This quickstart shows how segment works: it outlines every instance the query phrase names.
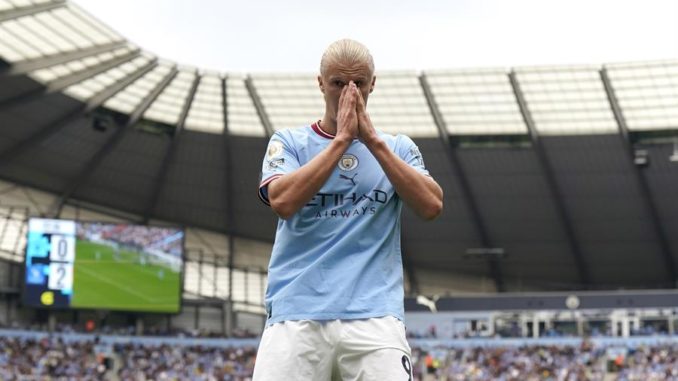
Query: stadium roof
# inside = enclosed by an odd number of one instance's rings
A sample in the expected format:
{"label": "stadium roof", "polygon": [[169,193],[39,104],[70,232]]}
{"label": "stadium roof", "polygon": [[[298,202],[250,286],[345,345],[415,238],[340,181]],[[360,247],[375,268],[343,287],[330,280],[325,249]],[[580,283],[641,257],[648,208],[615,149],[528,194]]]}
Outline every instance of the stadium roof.
{"label": "stadium roof", "polygon": [[[405,266],[412,289],[443,287],[478,289],[489,278],[497,290],[640,287],[674,287],[678,278],[678,162],[678,147],[678,60],[589,66],[531,67],[410,72],[378,72],[376,90],[370,98],[369,111],[376,126],[388,133],[404,133],[413,137],[425,155],[427,166],[445,190],[445,212],[436,222],[421,223],[407,210],[404,215],[403,246]],[[56,216],[70,198],[132,213],[141,222],[162,220],[270,242],[275,232],[275,216],[256,199],[258,176],[267,139],[275,130],[308,124],[322,117],[323,101],[313,73],[243,75],[205,71],[168,62],[132,44],[72,3],[63,1],[0,0],[0,178],[60,195],[49,214]]]}

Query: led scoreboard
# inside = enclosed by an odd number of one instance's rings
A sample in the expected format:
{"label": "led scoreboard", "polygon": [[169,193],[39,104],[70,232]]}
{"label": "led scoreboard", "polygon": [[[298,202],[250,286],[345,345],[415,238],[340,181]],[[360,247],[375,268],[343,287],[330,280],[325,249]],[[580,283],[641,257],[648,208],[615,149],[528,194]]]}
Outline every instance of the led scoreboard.
{"label": "led scoreboard", "polygon": [[39,301],[39,306],[70,307],[70,303],[73,292],[73,281],[75,254],[76,228],[76,221],[43,219],[29,219],[26,255],[26,270],[25,295],[24,300]]}
{"label": "led scoreboard", "polygon": [[23,300],[24,304],[31,307],[66,309],[98,309],[143,312],[176,313],[180,312],[183,271],[184,232],[181,228],[138,225],[125,223],[91,222],[35,218],[31,218],[28,223]]}

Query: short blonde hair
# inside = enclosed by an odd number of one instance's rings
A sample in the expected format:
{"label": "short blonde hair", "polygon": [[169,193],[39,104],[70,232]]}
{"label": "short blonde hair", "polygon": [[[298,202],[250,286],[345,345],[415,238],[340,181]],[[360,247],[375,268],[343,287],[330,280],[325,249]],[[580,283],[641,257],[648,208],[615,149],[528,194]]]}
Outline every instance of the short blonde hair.
{"label": "short blonde hair", "polygon": [[373,58],[366,46],[359,42],[349,39],[341,39],[330,44],[322,56],[320,67],[320,74],[324,76],[328,67],[331,63],[364,64],[368,66],[372,75],[374,74],[374,63]]}

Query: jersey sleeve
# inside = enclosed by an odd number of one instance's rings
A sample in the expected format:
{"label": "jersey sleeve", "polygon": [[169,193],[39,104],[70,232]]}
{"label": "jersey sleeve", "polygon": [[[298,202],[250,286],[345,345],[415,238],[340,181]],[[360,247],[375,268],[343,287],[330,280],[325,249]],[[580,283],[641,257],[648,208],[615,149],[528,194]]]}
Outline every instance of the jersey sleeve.
{"label": "jersey sleeve", "polygon": [[430,176],[429,171],[426,169],[423,157],[419,149],[409,136],[402,135],[398,135],[398,142],[396,152],[400,158],[412,167],[416,169],[418,172],[427,176]]}
{"label": "jersey sleeve", "polygon": [[274,180],[299,168],[300,166],[295,150],[289,140],[285,138],[281,132],[276,132],[269,141],[263,161],[261,172],[261,179],[258,192],[259,197],[266,205],[270,205],[268,197],[268,185]]}

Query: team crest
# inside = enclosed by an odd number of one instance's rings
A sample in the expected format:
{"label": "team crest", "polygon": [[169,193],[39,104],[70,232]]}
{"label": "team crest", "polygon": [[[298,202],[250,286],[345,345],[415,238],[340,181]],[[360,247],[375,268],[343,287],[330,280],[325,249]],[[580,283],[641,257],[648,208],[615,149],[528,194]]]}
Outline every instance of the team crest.
{"label": "team crest", "polygon": [[269,146],[267,150],[267,156],[269,160],[282,154],[283,150],[283,143],[277,140],[272,140],[269,145]]}
{"label": "team crest", "polygon": [[358,166],[358,158],[355,156],[351,154],[346,154],[342,156],[338,163],[339,170],[340,169],[344,171],[350,171],[354,169]]}

